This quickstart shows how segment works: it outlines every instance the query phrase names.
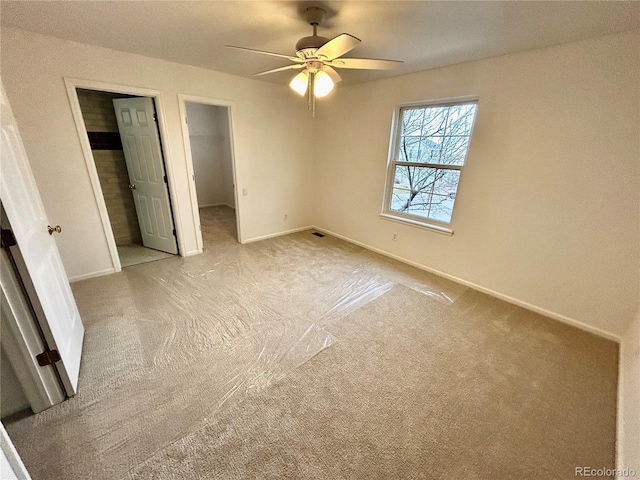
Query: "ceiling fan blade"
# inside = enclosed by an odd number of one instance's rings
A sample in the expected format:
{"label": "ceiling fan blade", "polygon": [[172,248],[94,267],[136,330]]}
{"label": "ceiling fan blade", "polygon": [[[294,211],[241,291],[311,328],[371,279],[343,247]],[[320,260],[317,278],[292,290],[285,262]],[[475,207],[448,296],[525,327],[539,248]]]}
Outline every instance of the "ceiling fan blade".
{"label": "ceiling fan blade", "polygon": [[390,70],[400,67],[404,63],[403,61],[376,59],[352,58],[340,58],[330,62],[330,66],[339,68],[358,69],[367,69]]}
{"label": "ceiling fan blade", "polygon": [[303,64],[297,64],[295,65],[290,65],[265,71],[254,74],[254,76],[257,76],[269,74],[282,71],[293,69],[300,69],[305,67],[305,65]]}
{"label": "ceiling fan blade", "polygon": [[335,84],[341,81],[342,80],[340,76],[336,71],[336,70],[331,67],[327,65],[326,64],[323,68],[323,72],[324,70],[330,77],[334,83]]}
{"label": "ceiling fan blade", "polygon": [[317,50],[316,55],[318,58],[323,57],[330,61],[350,51],[360,44],[361,40],[347,33],[342,33],[329,41]]}
{"label": "ceiling fan blade", "polygon": [[224,45],[228,48],[231,48],[260,54],[272,56],[289,59],[291,61],[298,63],[305,63],[301,58],[287,55],[264,51],[253,49],[243,47],[228,45]]}

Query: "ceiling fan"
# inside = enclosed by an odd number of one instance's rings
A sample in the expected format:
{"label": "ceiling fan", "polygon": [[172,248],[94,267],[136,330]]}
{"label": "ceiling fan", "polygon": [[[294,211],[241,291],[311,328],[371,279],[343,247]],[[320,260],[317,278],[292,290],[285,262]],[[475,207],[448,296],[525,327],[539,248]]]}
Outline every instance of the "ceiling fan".
{"label": "ceiling fan", "polygon": [[325,10],[317,7],[308,7],[304,13],[304,19],[313,27],[313,35],[301,38],[296,45],[296,56],[276,53],[229,45],[227,47],[260,54],[285,58],[295,63],[293,64],[257,73],[254,76],[264,75],[289,70],[303,69],[291,81],[289,85],[292,89],[302,96],[308,94],[309,109],[315,117],[315,99],[327,96],[333,89],[335,84],[341,81],[341,77],[335,69],[380,69],[384,70],[398,68],[404,61],[362,58],[341,58],[350,51],[360,44],[361,40],[347,33],[343,33],[331,39],[323,37],[317,35],[317,28],[325,16]]}

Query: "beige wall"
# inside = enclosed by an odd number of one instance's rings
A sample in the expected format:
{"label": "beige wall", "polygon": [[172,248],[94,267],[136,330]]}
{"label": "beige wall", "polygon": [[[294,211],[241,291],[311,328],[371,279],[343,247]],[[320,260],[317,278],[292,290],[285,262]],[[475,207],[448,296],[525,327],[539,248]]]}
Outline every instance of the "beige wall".
{"label": "beige wall", "polygon": [[[123,150],[119,148],[106,150],[100,149],[91,149],[100,181],[101,187],[114,237],[117,245],[142,244],[141,235],[133,195],[129,188],[129,178]],[[119,132],[112,100],[124,96],[105,92],[78,89],[78,98],[81,109],[86,130],[90,132]]]}
{"label": "beige wall", "polygon": [[241,232],[245,240],[306,226],[311,223],[311,199],[306,183],[299,180],[312,178],[306,135],[312,124],[305,105],[287,86],[242,78],[198,68],[48,37],[4,26],[1,31],[2,51],[2,76],[50,221],[63,227],[63,232],[56,239],[67,273],[73,279],[111,270],[112,263],[67,96],[63,77],[105,82],[160,91],[163,109],[159,112],[167,127],[164,144],[168,170],[172,171],[175,190],[172,195],[177,227],[183,236],[182,254],[197,254],[197,225],[192,213],[186,164],[178,99],[179,93],[225,101],[232,104],[238,189],[246,188],[248,195],[240,197]]}
{"label": "beige wall", "polygon": [[[320,106],[316,137],[324,140],[315,160],[317,185],[314,222],[318,226],[478,286],[565,320],[575,320],[600,331],[621,335],[638,306],[640,153],[639,142],[639,32],[604,37],[489,59],[348,87],[340,85],[331,101]],[[380,218],[387,162],[392,114],[399,103],[452,98],[474,94],[479,99],[475,128],[453,215],[453,237]]]}

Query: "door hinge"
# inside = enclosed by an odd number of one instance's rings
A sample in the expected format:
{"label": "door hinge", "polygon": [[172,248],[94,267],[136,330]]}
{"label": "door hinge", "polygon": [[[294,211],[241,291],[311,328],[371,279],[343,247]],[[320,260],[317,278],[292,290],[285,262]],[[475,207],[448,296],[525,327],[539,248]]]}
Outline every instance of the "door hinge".
{"label": "door hinge", "polygon": [[185,123],[188,124],[188,118],[189,117],[185,116]]}
{"label": "door hinge", "polygon": [[168,183],[167,177],[165,174],[163,178],[164,179],[164,183]]}
{"label": "door hinge", "polygon": [[153,119],[156,123],[157,121],[157,115],[155,112],[153,115]]}
{"label": "door hinge", "polygon": [[2,246],[6,248],[11,247],[17,245],[17,243],[14,235],[12,231],[7,229],[1,229],[1,240]]}
{"label": "door hinge", "polygon": [[54,349],[55,350],[46,350],[42,353],[36,356],[36,361],[37,359],[39,365],[43,367],[43,366],[52,365],[57,362],[61,360],[60,355],[58,351]]}
{"label": "door hinge", "polygon": [[176,235],[176,231],[174,228],[172,232],[174,237],[178,236]]}

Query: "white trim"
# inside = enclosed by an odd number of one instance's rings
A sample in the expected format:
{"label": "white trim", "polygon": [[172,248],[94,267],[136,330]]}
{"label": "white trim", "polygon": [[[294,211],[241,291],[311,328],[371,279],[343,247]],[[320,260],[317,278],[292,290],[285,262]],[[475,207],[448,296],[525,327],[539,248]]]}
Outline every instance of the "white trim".
{"label": "white trim", "polygon": [[[200,254],[203,250],[203,242],[201,228],[197,228],[201,225],[200,220],[195,182],[195,178],[192,155],[189,136],[189,128],[186,119],[187,115],[186,106],[186,102],[190,102],[227,108],[231,160],[234,188],[235,204],[239,207],[238,182],[235,149],[233,119],[236,108],[235,102],[223,99],[218,99],[179,93],[178,98],[179,109],[181,120],[184,153],[186,162],[189,181],[189,186],[191,201],[192,218],[196,227],[197,247]],[[240,208],[230,207],[235,209],[236,215],[237,235],[238,243],[243,243],[240,213]]]}
{"label": "white trim", "polygon": [[112,268],[102,270],[85,274],[83,274],[68,278],[70,283],[85,280],[91,278],[102,276],[117,272]]}
{"label": "white trim", "polygon": [[76,128],[87,170],[102,224],[103,232],[107,243],[111,258],[113,267],[113,271],[118,272],[122,270],[114,234],[110,222],[105,200],[95,162],[88,137],[76,89],[79,88],[90,88],[85,86],[94,82],[84,82],[67,78],[64,78],[67,94],[70,104],[72,114]]}
{"label": "white trim", "polygon": [[[180,197],[176,192],[178,191],[175,179],[174,168],[171,159],[169,137],[167,133],[169,130],[167,125],[164,104],[161,93],[158,91],[152,95],[145,95],[153,98],[157,117],[158,127],[164,163],[165,171],[168,181],[172,215],[176,232],[176,238],[178,246],[178,251],[181,256],[186,256],[183,251],[185,243],[183,232],[184,231],[182,218],[180,214]],[[198,228],[194,226],[195,231],[198,232]]]}
{"label": "white trim", "polygon": [[445,235],[452,236],[454,232],[449,228],[448,228],[433,224],[420,222],[415,220],[385,213],[378,214],[383,219],[396,222],[396,223],[407,224],[421,228],[433,231]]}
{"label": "white trim", "polygon": [[[179,202],[174,175],[174,169],[172,163],[168,139],[164,102],[160,91],[144,88],[76,78],[64,77],[64,81],[73,116],[94,195],[100,216],[106,241],[110,252],[113,269],[107,273],[120,272],[122,268],[115,240],[95,163],[78,98],[76,89],[80,88],[113,93],[120,93],[148,97],[153,99],[158,120],[158,126],[169,190],[171,196],[172,216],[174,223],[179,252],[181,256],[186,256],[182,249],[184,244],[183,223],[180,214]],[[69,281],[75,281],[106,274],[107,270],[74,277]]]}
{"label": "white trim", "polygon": [[380,249],[368,245],[324,228],[313,226],[314,229],[369,250],[442,277],[455,282],[469,287],[499,299],[572,326],[610,340],[620,343],[621,337],[613,333],[597,327],[592,326],[580,321],[515,298],[510,296],[443,272]]}
{"label": "white trim", "polygon": [[624,424],[623,426],[624,414],[623,408],[624,406],[624,358],[625,342],[623,338],[619,345],[618,368],[617,410],[616,421],[616,442],[615,446],[616,450],[616,468],[622,469],[625,468],[624,451]]}
{"label": "white trim", "polygon": [[[2,454],[2,461],[0,461],[0,473],[3,479],[8,480],[16,479],[19,480],[31,480],[31,478],[8,434],[5,429],[3,424],[0,424],[0,447]],[[7,463],[5,466],[5,460]]]}
{"label": "white trim", "polygon": [[195,176],[187,121],[186,102],[182,95],[178,93],[178,100],[180,119],[183,141],[183,147],[187,169],[187,177],[189,185],[189,191],[191,207],[191,213],[192,219],[197,231],[196,240],[196,245],[199,252],[203,252],[203,241],[201,227],[201,223],[198,208],[199,208],[195,183]]}
{"label": "white trim", "polygon": [[289,230],[275,233],[261,236],[248,239],[241,243],[246,244],[251,243],[277,237],[295,233],[302,231],[309,230],[315,228],[312,226],[306,226]]}
{"label": "white trim", "polygon": [[450,106],[467,102],[479,102],[479,95],[460,95],[462,96],[446,97],[438,99],[426,100],[422,100],[406,102],[396,105],[396,109],[416,107],[417,108],[426,106],[430,107],[439,106]]}

